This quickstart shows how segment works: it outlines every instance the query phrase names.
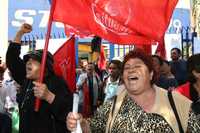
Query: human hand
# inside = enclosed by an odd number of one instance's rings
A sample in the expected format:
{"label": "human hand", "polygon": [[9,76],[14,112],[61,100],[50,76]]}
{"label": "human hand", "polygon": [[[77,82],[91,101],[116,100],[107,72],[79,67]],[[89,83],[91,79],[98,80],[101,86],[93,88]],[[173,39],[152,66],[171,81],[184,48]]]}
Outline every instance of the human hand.
{"label": "human hand", "polygon": [[21,40],[22,36],[26,33],[30,33],[32,30],[32,26],[30,24],[24,23],[20,28],[18,32],[17,32],[15,37],[14,40],[15,43],[21,44]]}
{"label": "human hand", "polygon": [[28,33],[30,33],[32,30],[32,26],[30,24],[26,23],[24,23],[20,28],[19,32],[23,34]]}
{"label": "human hand", "polygon": [[46,100],[47,102],[51,104],[53,101],[55,97],[55,95],[50,91],[48,89],[46,85],[47,84],[45,84],[38,82],[34,82],[32,83],[36,86],[33,87],[34,92],[34,96],[40,99]]}
{"label": "human hand", "polygon": [[66,125],[68,129],[68,130],[73,131],[75,131],[77,127],[77,121],[80,120],[81,122],[82,116],[83,115],[76,113],[70,112],[66,118]]}

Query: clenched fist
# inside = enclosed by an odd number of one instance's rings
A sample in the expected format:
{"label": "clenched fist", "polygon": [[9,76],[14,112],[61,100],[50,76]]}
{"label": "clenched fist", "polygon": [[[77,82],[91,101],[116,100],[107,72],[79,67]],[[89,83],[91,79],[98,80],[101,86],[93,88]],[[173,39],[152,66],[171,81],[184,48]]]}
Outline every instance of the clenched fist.
{"label": "clenched fist", "polygon": [[51,91],[49,91],[46,85],[47,84],[45,84],[38,82],[34,82],[32,83],[36,86],[33,87],[34,92],[34,96],[40,99],[46,100],[47,102],[51,104],[54,100],[55,96]]}
{"label": "clenched fist", "polygon": [[17,32],[15,37],[14,40],[15,43],[21,44],[21,40],[22,36],[26,33],[30,33],[32,30],[32,26],[30,24],[24,23],[20,28],[18,32]]}
{"label": "clenched fist", "polygon": [[30,33],[32,30],[32,26],[30,24],[24,23],[21,27],[19,31],[20,32],[24,34],[25,33]]}

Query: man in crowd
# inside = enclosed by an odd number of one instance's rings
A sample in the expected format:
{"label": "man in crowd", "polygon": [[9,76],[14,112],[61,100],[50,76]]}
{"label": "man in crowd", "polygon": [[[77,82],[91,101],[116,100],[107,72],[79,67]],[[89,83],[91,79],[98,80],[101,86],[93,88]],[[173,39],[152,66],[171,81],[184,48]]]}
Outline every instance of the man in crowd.
{"label": "man in crowd", "polygon": [[3,82],[5,69],[5,65],[2,63],[1,58],[0,56],[0,133],[11,133],[11,120],[7,113],[6,112],[4,106],[5,105],[6,91],[4,87],[3,86]]}
{"label": "man in crowd", "polygon": [[120,84],[120,77],[122,65],[122,62],[118,60],[111,60],[111,62],[109,64],[109,73],[108,77],[105,78],[103,83],[104,89],[105,97],[104,101],[106,101],[110,99],[114,96],[116,95],[118,88],[118,87]]}
{"label": "man in crowd", "polygon": [[[90,111],[88,115],[92,115],[96,109],[98,105],[100,92],[101,90],[100,91],[102,84],[102,83],[99,76],[97,74],[94,69],[94,64],[91,62],[89,62],[86,67],[86,73],[84,73],[80,75],[78,80],[77,83],[77,87],[80,91],[80,94],[82,98],[81,98],[80,102],[80,106],[82,109],[83,112],[86,105],[84,104],[83,106],[84,100],[84,98],[87,97],[84,89],[89,89],[88,92],[90,93],[86,94],[89,95],[89,103]],[[87,84],[88,88],[84,88],[83,85],[86,84]]]}
{"label": "man in crowd", "polygon": [[185,83],[187,78],[186,76],[187,70],[186,61],[182,59],[181,58],[181,50],[178,48],[175,48],[171,49],[171,57],[172,61],[170,62],[171,70],[174,75],[176,80],[177,80],[178,84],[180,85]]}

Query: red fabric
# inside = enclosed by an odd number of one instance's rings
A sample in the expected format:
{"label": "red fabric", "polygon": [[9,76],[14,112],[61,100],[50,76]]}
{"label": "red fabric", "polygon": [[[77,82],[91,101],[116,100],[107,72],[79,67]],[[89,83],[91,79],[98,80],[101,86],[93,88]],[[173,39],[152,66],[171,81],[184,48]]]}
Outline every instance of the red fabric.
{"label": "red fabric", "polygon": [[190,91],[190,83],[188,82],[176,88],[175,91],[176,91],[180,93],[185,96],[191,100]]}
{"label": "red fabric", "polygon": [[74,92],[76,88],[75,85],[75,66],[75,38],[73,37],[67,41],[58,49],[54,55],[54,69],[56,74],[63,77],[69,87],[72,93],[73,92]]}
{"label": "red fabric", "polygon": [[136,47],[141,49],[145,51],[147,54],[151,55],[152,54],[152,50],[151,45],[137,45]]}
{"label": "red fabric", "polygon": [[85,83],[84,81],[83,88],[83,109],[82,113],[83,117],[89,117],[91,114],[90,97],[89,96],[89,88],[86,81]]}
{"label": "red fabric", "polygon": [[70,26],[71,31],[75,30],[77,35],[79,33],[89,34],[87,35],[93,34],[97,35],[101,37],[114,43],[123,44],[133,44],[131,43],[140,44],[152,44],[152,42],[161,40],[168,26],[174,8],[178,0],[97,0],[55,0],[55,8],[52,20],[62,22],[68,26]]}
{"label": "red fabric", "polygon": [[106,69],[106,59],[105,55],[104,48],[105,47],[101,46],[100,57],[98,63],[98,65],[99,69],[104,70]]}
{"label": "red fabric", "polygon": [[160,41],[156,50],[156,54],[163,58],[164,59],[166,59],[166,52],[164,40],[164,36],[163,39]]}

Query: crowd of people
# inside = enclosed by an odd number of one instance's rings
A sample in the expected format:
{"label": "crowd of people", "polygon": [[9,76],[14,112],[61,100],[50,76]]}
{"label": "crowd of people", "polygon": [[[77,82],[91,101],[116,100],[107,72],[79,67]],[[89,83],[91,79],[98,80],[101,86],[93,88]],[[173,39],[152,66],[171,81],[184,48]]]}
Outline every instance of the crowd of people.
{"label": "crowd of people", "polygon": [[[43,83],[40,82],[41,63],[43,51],[39,50],[29,51],[21,60],[20,56],[21,44],[21,39],[23,35],[32,31],[31,25],[27,24],[23,24],[17,33],[13,41],[9,44],[6,56],[6,64],[1,62],[0,71],[0,133],[10,133],[14,131],[21,133],[63,133],[76,131],[78,120],[84,133],[122,133],[141,132],[170,133],[172,132],[179,133],[187,132],[196,133],[200,132],[200,54],[193,55],[187,60],[181,59],[181,50],[177,48],[171,49],[171,61],[166,60],[157,55],[149,55],[137,47],[130,51],[124,56],[123,60],[113,59],[107,62],[106,70],[99,69],[97,64],[93,62],[88,62],[84,67],[80,62],[76,72],[76,90],[79,94],[79,105],[77,113],[72,112],[73,96],[64,80],[56,75],[53,68],[54,59],[50,51],[47,54],[46,68]],[[17,106],[18,116],[19,114],[19,128],[15,130],[13,120],[12,114]],[[36,99],[40,99],[41,102],[39,111],[34,110]],[[4,79],[6,70],[9,75],[10,79]]]}

